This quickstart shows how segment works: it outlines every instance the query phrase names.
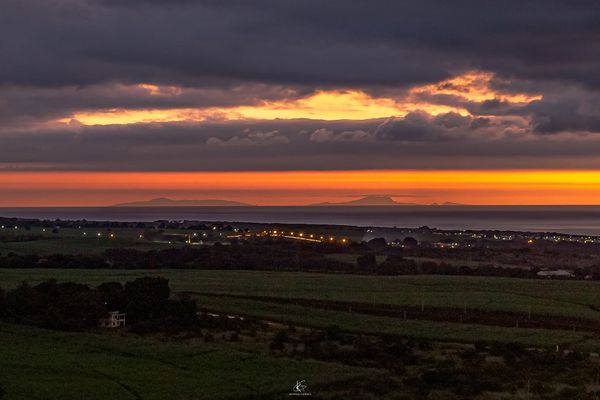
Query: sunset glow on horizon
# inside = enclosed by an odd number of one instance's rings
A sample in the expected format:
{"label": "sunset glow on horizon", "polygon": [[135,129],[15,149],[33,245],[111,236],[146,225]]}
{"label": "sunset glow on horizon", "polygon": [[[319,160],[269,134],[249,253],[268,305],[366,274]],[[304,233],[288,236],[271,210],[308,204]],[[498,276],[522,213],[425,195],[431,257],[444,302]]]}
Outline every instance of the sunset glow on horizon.
{"label": "sunset glow on horizon", "polygon": [[240,201],[258,205],[304,205],[322,202],[338,202],[369,195],[387,195],[401,202],[423,204],[450,202],[473,205],[587,205],[600,204],[600,171],[422,171],[363,170],[359,171],[189,172],[5,172],[0,174],[0,185],[7,193],[0,202],[2,207],[29,206],[105,206],[120,202],[146,200],[156,197],[167,197],[173,199],[200,199],[213,198]]}
{"label": "sunset glow on horizon", "polygon": [[[234,3],[152,1],[142,7],[115,1],[60,1],[52,7],[36,0],[9,3],[4,11],[9,21],[31,22],[22,13],[40,14],[20,46],[8,46],[0,73],[0,206],[101,205],[159,197],[178,199],[223,199],[278,205],[346,201],[370,194],[397,195],[396,201],[423,204],[450,202],[469,204],[600,204],[600,108],[594,35],[585,28],[570,35],[548,37],[546,29],[536,30],[538,19],[496,25],[494,16],[505,12],[503,5],[485,5],[495,10],[473,18],[470,8],[440,5],[444,12],[433,13],[423,4],[389,3],[371,15],[366,4],[356,8],[343,5],[317,7],[301,2],[268,10]],[[578,16],[564,11],[546,22],[552,27],[555,21]],[[58,27],[65,30],[59,35],[47,35]]]}

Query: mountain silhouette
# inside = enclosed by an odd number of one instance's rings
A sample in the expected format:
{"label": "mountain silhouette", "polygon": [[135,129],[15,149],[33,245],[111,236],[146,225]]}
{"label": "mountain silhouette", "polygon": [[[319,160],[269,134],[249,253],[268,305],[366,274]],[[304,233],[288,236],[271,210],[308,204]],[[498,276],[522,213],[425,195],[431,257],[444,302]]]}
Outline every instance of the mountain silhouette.
{"label": "mountain silhouette", "polygon": [[366,196],[359,199],[343,202],[328,202],[313,204],[313,206],[377,206],[400,205],[417,205],[417,203],[407,203],[399,202],[395,201],[392,197],[388,196],[374,195],[369,195],[371,196]]}
{"label": "mountain silhouette", "polygon": [[112,205],[112,207],[159,207],[194,206],[219,206],[223,207],[232,206],[252,206],[251,204],[233,201],[215,199],[193,200],[175,200],[167,198],[156,198],[151,200],[120,203]]}

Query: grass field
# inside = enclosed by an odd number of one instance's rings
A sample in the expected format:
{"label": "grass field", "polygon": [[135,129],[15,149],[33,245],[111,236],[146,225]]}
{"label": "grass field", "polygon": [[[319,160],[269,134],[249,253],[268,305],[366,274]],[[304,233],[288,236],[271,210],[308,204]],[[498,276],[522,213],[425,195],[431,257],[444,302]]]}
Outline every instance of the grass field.
{"label": "grass field", "polygon": [[322,299],[416,306],[449,307],[509,311],[599,319],[600,313],[593,308],[600,309],[600,286],[597,282],[533,280],[501,278],[447,276],[404,276],[388,277],[281,272],[225,271],[190,270],[117,270],[1,269],[0,274],[0,287],[11,288],[22,281],[37,282],[50,278],[66,281],[70,280],[92,284],[113,280],[122,282],[142,276],[162,276],[169,279],[172,290],[198,292]]}
{"label": "grass field", "polygon": [[[183,246],[183,242],[164,243],[140,239],[140,235],[144,233],[144,228],[107,227],[99,227],[93,228],[79,227],[60,228],[55,231],[51,228],[44,228],[37,226],[30,227],[18,226],[14,230],[14,226],[2,225],[0,229],[0,234],[9,236],[30,235],[40,236],[40,239],[18,242],[0,241],[0,255],[9,253],[46,255],[59,253],[64,254],[99,254],[110,248],[135,248],[141,250],[163,249]],[[362,235],[362,229],[355,229],[340,227],[314,227],[306,232],[314,232],[315,236],[323,235],[328,236],[343,237],[353,240],[361,241]],[[206,240],[222,241],[231,232],[219,229],[213,230],[167,228],[160,231],[165,235],[176,234],[197,234],[199,238],[206,235]],[[264,226],[252,226],[255,230],[270,229],[268,224]],[[357,255],[349,255],[351,260],[356,260]],[[379,262],[384,260],[386,256],[379,256]],[[241,229],[247,224],[241,224]]]}
{"label": "grass field", "polygon": [[[24,280],[34,283],[53,277],[61,281],[77,281],[94,285],[108,281],[129,281],[142,276],[162,276],[169,279],[174,292],[192,292],[200,307],[217,313],[250,316],[267,321],[260,340],[252,342],[248,334],[240,341],[210,340],[195,335],[193,339],[159,339],[165,336],[143,338],[123,333],[74,333],[56,332],[24,326],[0,324],[0,398],[13,400],[25,398],[42,399],[249,399],[286,398],[296,380],[305,379],[316,393],[323,394],[352,382],[369,385],[386,374],[364,363],[362,367],[351,367],[338,362],[324,362],[268,351],[270,336],[283,329],[303,333],[307,329],[288,329],[287,325],[320,329],[337,326],[347,333],[358,333],[357,337],[378,337],[384,342],[391,340],[387,335],[416,339],[415,343],[434,342],[445,344],[451,349],[476,343],[495,344],[521,343],[527,347],[544,348],[557,355],[555,349],[600,353],[600,337],[592,332],[558,329],[542,329],[472,324],[448,321],[415,320],[234,297],[209,295],[203,293],[249,296],[268,296],[415,305],[462,308],[466,302],[473,308],[527,312],[583,317],[598,320],[598,313],[589,305],[600,306],[599,286],[592,282],[528,280],[500,278],[436,276],[409,276],[387,277],[275,272],[183,270],[120,270],[0,269],[0,287],[12,288]],[[446,352],[434,348],[431,363]]]}
{"label": "grass field", "polygon": [[518,342],[528,346],[553,348],[557,345],[563,348],[594,352],[600,351],[600,337],[594,333],[565,330],[556,330],[516,328],[457,323],[414,320],[404,320],[396,318],[310,308],[287,304],[277,304],[263,301],[207,296],[195,296],[199,304],[212,310],[224,313],[239,313],[262,318],[318,328],[324,328],[334,325],[351,332],[379,334],[388,334],[421,339],[463,342],[464,343],[486,342],[493,343],[505,343]]}
{"label": "grass field", "polygon": [[62,333],[22,326],[0,324],[0,396],[3,400],[32,399],[112,399],[169,399],[286,398],[297,379],[305,379],[313,388],[370,374],[371,370],[309,360],[302,361],[271,355],[265,351],[244,349],[231,344],[188,344],[180,342],[160,342],[156,340],[87,333]]}
{"label": "grass field", "polygon": [[[63,254],[99,254],[110,248],[135,248],[141,250],[147,250],[167,248],[181,245],[179,244],[166,244],[140,240],[139,236],[144,229],[124,228],[112,228],[109,232],[108,228],[62,228],[56,233],[52,233],[52,228],[33,227],[27,230],[20,227],[16,230],[5,227],[11,234],[42,235],[41,239],[19,242],[0,242],[0,254],[6,254],[10,252],[21,254],[32,254],[45,255],[58,253]],[[166,233],[178,233],[178,230],[167,230]]]}

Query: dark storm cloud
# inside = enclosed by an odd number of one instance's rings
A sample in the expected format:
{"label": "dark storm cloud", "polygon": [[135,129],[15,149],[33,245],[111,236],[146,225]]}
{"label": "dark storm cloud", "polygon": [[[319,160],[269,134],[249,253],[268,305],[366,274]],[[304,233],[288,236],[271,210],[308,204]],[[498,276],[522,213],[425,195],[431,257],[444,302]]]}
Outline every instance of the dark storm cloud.
{"label": "dark storm cloud", "polygon": [[[278,0],[196,0],[3,0],[0,10],[0,159],[2,167],[44,165],[49,169],[96,170],[250,170],[396,168],[534,168],[571,167],[600,168],[600,140],[587,133],[600,133],[600,4],[596,1],[490,1]],[[257,104],[264,100],[296,99],[319,89],[359,89],[400,99],[418,84],[434,83],[473,69],[495,73],[491,86],[505,93],[541,94],[543,99],[521,105],[498,98],[477,102],[461,96],[430,92],[417,94],[417,100],[468,110],[471,116],[448,113],[434,116],[418,110],[400,118],[359,121],[283,120],[89,126],[40,127],[39,123],[87,110],[217,107]],[[162,85],[160,90],[176,90],[169,95],[153,94],[137,85],[143,83]]]}
{"label": "dark storm cloud", "polygon": [[234,170],[370,169],[417,168],[431,169],[478,168],[552,168],[558,161],[562,167],[600,166],[600,139],[592,137],[559,138],[556,134],[551,136],[524,134],[522,126],[510,121],[496,121],[484,123],[480,120],[450,114],[434,117],[410,113],[404,118],[397,118],[362,121],[328,121],[308,120],[239,122],[188,124],[144,124],[120,126],[73,127],[69,130],[52,131],[6,132],[0,135],[0,166],[11,169],[35,162],[49,169],[86,170],[204,170],[211,171]]}
{"label": "dark storm cloud", "polygon": [[531,123],[535,132],[546,134],[553,134],[561,132],[572,132],[595,133],[600,132],[600,95],[588,96],[581,94],[575,97],[571,97],[567,95],[534,102],[526,108],[531,112]]}
{"label": "dark storm cloud", "polygon": [[422,112],[415,112],[407,114],[404,118],[392,118],[382,123],[375,129],[374,134],[379,140],[410,141],[422,141],[433,142],[455,140],[463,139],[468,130],[467,128],[470,124],[472,119],[455,113],[442,114],[434,117]]}
{"label": "dark storm cloud", "polygon": [[89,84],[108,81],[131,82],[145,81],[189,85],[217,85],[232,81],[247,81],[314,86],[340,86],[403,85],[440,80],[458,71],[477,68],[530,80],[561,80],[578,82],[591,87],[600,87],[600,4],[596,1],[451,1],[414,1],[392,2],[380,0],[280,1],[182,1],[4,0],[0,17],[0,57],[0,81],[24,85],[56,85]]}

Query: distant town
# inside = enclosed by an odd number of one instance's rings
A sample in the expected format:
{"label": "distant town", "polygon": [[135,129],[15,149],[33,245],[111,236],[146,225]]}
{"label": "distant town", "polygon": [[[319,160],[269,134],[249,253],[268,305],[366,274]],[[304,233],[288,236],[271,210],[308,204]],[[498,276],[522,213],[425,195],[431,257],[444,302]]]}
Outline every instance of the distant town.
{"label": "distant town", "polygon": [[[87,268],[86,262],[107,267],[117,262],[113,257],[125,248],[140,252],[139,258],[144,260],[143,253],[182,249],[186,247],[211,248],[210,253],[237,254],[242,244],[251,245],[259,250],[269,246],[285,249],[295,243],[304,245],[301,251],[321,259],[306,266],[302,262],[286,263],[286,258],[278,261],[279,268],[287,270],[319,270],[318,265],[323,264],[323,272],[340,271],[371,274],[402,274],[424,272],[469,275],[498,275],[571,279],[594,279],[600,276],[600,237],[547,232],[456,230],[442,230],[425,226],[417,228],[385,228],[329,225],[277,224],[159,220],[152,222],[129,222],[46,220],[3,218],[0,222],[0,267],[29,266],[32,257],[37,257],[34,264],[41,267],[54,265],[52,260],[60,254],[69,259],[84,254],[86,258],[69,262],[74,267]],[[255,262],[242,253],[237,266],[228,264],[227,268],[246,268]],[[199,269],[205,266],[200,261],[194,261]],[[266,264],[255,268],[274,268]],[[168,264],[175,268],[184,266]]]}

